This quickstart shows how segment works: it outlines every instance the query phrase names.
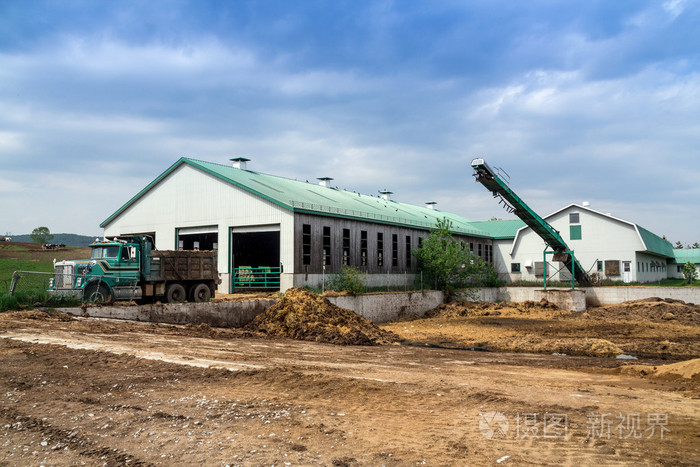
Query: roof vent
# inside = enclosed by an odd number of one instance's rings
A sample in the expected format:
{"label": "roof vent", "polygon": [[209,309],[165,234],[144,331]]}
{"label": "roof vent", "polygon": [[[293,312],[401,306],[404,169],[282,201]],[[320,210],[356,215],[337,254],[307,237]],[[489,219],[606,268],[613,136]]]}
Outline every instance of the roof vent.
{"label": "roof vent", "polygon": [[386,189],[383,190],[379,190],[379,192],[381,196],[381,198],[385,200],[389,200],[391,195],[394,193]]}
{"label": "roof vent", "polygon": [[329,177],[320,177],[316,179],[319,180],[319,185],[325,187],[329,187],[330,185],[330,181],[334,180],[333,178]]}
{"label": "roof vent", "polygon": [[428,209],[434,210],[437,203],[438,202],[432,201],[428,201],[430,202],[426,202],[425,204]]}
{"label": "roof vent", "polygon": [[237,169],[243,170],[247,170],[247,162],[251,160],[246,158],[240,157],[236,157],[238,158],[233,158],[229,160],[233,162],[233,167]]}
{"label": "roof vent", "polygon": [[588,201],[583,201],[582,204],[583,207],[590,207],[590,202]]}

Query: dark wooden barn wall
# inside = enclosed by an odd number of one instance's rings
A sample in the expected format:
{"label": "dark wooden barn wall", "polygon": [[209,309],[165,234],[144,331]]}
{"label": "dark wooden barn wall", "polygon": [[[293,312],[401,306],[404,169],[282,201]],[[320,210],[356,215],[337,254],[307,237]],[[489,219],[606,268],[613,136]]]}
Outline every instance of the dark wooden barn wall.
{"label": "dark wooden barn wall", "polygon": [[[331,264],[326,267],[326,273],[331,273],[339,271],[343,264],[343,229],[350,229],[350,266],[354,267],[372,274],[381,273],[390,273],[417,272],[416,261],[415,257],[411,257],[411,265],[407,268],[406,261],[406,237],[411,236],[411,249],[417,249],[419,242],[419,237],[425,238],[429,236],[429,231],[404,227],[346,219],[306,214],[295,214],[294,231],[294,249],[295,273],[322,274],[323,250],[323,226],[331,227]],[[303,265],[303,224],[311,225],[311,260],[309,265]],[[477,245],[492,245],[492,240],[483,238],[462,236],[455,236],[459,241],[472,242],[474,246],[474,254],[478,252]],[[384,236],[384,263],[382,267],[377,266],[377,235],[380,231]],[[367,266],[361,266],[361,231],[367,231]],[[398,237],[398,266],[392,266],[392,237],[395,233]]]}

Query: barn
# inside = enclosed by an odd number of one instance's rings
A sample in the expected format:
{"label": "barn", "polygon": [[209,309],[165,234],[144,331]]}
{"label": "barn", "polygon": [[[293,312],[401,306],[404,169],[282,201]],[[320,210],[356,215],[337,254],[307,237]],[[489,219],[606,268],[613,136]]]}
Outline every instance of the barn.
{"label": "barn", "polygon": [[313,183],[248,170],[248,159],[236,158],[226,165],[182,157],[101,224],[106,237],[140,234],[152,236],[157,249],[218,250],[218,266],[222,279],[219,291],[227,293],[251,287],[285,290],[293,286],[319,287],[325,276],[337,272],[344,266],[352,266],[365,272],[368,286],[403,285],[413,280],[418,272],[416,262],[411,253],[429,233],[439,219],[446,217],[451,221],[455,238],[469,245],[473,254],[493,262],[493,235],[487,231],[494,223],[482,223],[481,227],[457,215],[436,209],[433,202],[420,207],[391,199],[391,192],[383,190],[375,196],[343,190],[332,186],[332,178],[320,177]]}

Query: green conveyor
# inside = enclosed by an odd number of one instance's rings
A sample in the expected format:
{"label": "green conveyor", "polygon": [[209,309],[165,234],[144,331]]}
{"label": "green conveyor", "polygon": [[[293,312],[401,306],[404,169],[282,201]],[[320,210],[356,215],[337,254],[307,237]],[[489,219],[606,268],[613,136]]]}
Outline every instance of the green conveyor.
{"label": "green conveyor", "polygon": [[481,157],[472,161],[471,165],[475,171],[474,175],[476,179],[497,197],[500,196],[505,202],[506,206],[544,240],[547,245],[555,251],[554,260],[563,262],[566,268],[570,271],[574,270],[574,277],[580,285],[586,285],[590,283],[590,278],[575,258],[572,251],[567,245],[558,232],[534,211],[518,196],[508,186],[491,168]]}

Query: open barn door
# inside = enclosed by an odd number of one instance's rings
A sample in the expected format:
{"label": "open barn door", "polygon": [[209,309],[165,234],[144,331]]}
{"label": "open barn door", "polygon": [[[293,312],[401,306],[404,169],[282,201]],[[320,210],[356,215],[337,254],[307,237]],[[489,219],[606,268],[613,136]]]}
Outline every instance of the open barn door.
{"label": "open barn door", "polygon": [[232,229],[231,240],[232,290],[241,289],[279,289],[279,277],[281,272],[280,261],[280,229],[278,224],[270,226],[257,226]]}

